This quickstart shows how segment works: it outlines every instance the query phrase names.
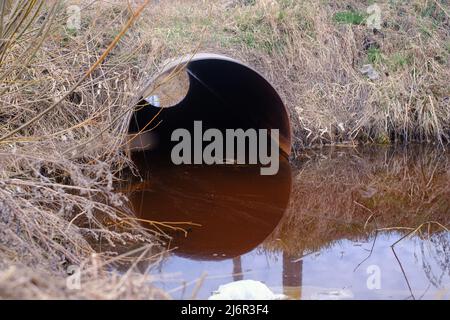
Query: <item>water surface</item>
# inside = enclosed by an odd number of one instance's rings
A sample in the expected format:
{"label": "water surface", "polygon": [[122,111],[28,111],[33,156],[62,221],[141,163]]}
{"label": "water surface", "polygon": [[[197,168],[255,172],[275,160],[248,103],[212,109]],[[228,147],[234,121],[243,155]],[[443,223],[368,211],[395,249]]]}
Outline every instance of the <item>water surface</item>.
{"label": "water surface", "polygon": [[398,149],[381,148],[333,148],[306,152],[292,163],[283,160],[277,176],[261,176],[258,168],[250,166],[169,166],[152,164],[143,154],[136,161],[146,180],[134,184],[130,196],[135,213],[143,220],[164,222],[157,228],[171,237],[169,251],[159,263],[150,267],[150,272],[158,277],[157,285],[178,299],[207,298],[222,284],[243,279],[259,280],[277,293],[283,293],[293,299],[446,299],[450,296],[450,234],[448,230],[450,219],[450,155],[442,150],[419,147]]}

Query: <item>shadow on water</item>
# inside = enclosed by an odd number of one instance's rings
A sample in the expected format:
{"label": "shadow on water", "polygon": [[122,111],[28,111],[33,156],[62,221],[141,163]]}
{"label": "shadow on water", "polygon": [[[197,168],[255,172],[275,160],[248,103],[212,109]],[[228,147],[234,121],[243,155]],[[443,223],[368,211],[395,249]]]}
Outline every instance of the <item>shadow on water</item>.
{"label": "shadow on water", "polygon": [[[293,167],[288,162],[282,162],[277,176],[260,176],[258,168],[242,166],[165,166],[146,160],[145,153],[135,154],[135,161],[145,179],[132,184],[129,195],[135,214],[143,220],[166,222],[182,222],[175,228],[159,228],[173,238],[168,245],[172,249],[160,263],[149,269],[162,280],[156,284],[171,293],[174,298],[191,298],[194,290],[199,298],[206,298],[222,284],[243,279],[259,280],[278,293],[283,293],[294,299],[371,299],[384,298],[407,299],[448,299],[450,295],[450,234],[448,230],[450,219],[450,156],[448,152],[421,147],[398,149],[377,147],[373,148],[339,148],[305,152]],[[197,279],[202,279],[198,292],[196,288]]]}

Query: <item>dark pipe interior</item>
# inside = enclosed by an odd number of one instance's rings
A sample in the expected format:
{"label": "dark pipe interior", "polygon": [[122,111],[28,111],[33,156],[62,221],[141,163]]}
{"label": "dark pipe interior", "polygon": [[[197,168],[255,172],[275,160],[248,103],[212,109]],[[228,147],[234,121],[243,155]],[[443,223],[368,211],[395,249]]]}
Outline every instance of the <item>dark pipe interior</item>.
{"label": "dark pipe interior", "polygon": [[[203,121],[203,133],[207,128],[226,129],[279,129],[280,135],[280,154],[288,156],[290,152],[290,130],[289,119],[281,98],[271,84],[255,71],[239,62],[215,58],[211,59],[202,59],[189,62],[186,67],[189,78],[189,90],[185,98],[175,106],[168,108],[164,108],[153,123],[160,123],[151,133],[157,136],[159,143],[155,151],[166,156],[177,142],[171,142],[171,134],[175,129],[184,128],[192,132],[194,121],[199,120]],[[148,104],[143,97],[131,121],[129,132],[134,133],[141,131],[157,114],[160,108]]]}

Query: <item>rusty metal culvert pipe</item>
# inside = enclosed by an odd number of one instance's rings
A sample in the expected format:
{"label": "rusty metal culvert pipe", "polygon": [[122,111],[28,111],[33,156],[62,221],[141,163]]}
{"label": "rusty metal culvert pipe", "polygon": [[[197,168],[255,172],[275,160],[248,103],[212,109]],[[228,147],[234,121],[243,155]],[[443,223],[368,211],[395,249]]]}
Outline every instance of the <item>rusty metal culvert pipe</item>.
{"label": "rusty metal culvert pipe", "polygon": [[222,55],[204,53],[200,53],[175,59],[165,65],[161,72],[151,79],[139,95],[140,99],[130,122],[129,133],[135,137],[130,144],[131,150],[147,150],[167,155],[176,142],[171,142],[171,134],[175,129],[183,128],[193,132],[193,121],[202,121],[203,129],[214,128],[224,131],[226,129],[279,129],[279,140],[280,154],[288,157],[291,150],[291,129],[288,113],[280,96],[271,84],[259,73],[252,68],[238,61]]}

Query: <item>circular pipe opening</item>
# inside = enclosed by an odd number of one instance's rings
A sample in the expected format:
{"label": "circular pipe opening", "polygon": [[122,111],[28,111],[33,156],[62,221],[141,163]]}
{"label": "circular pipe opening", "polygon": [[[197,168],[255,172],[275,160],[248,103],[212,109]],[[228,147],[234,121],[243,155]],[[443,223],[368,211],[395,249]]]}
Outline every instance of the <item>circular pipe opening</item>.
{"label": "circular pipe opening", "polygon": [[129,128],[129,133],[135,136],[130,144],[131,150],[150,150],[159,154],[167,155],[176,143],[171,141],[172,132],[177,129],[185,129],[192,133],[194,121],[202,121],[203,131],[212,128],[218,129],[223,132],[227,129],[279,129],[279,147],[282,155],[288,157],[291,150],[291,131],[288,113],[279,95],[272,85],[260,74],[255,70],[236,60],[220,55],[203,53],[179,58],[172,61],[155,77],[148,84],[140,94],[140,100],[132,117]]}

